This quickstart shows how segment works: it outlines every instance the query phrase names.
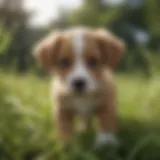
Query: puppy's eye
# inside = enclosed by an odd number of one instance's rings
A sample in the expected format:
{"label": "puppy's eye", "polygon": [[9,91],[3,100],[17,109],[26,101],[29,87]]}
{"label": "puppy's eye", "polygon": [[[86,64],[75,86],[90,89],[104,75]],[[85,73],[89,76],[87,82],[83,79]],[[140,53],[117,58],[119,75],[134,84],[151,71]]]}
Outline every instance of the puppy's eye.
{"label": "puppy's eye", "polygon": [[94,68],[97,67],[98,63],[98,60],[94,58],[90,58],[87,63],[87,64],[90,68]]}
{"label": "puppy's eye", "polygon": [[66,58],[59,60],[59,66],[63,68],[69,68],[71,66],[71,62]]}

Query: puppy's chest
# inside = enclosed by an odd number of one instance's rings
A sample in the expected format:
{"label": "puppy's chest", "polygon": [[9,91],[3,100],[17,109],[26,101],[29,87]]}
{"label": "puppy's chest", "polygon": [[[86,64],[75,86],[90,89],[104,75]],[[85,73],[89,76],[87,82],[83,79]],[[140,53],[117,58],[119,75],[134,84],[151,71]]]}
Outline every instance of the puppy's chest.
{"label": "puppy's chest", "polygon": [[83,116],[87,116],[92,114],[97,108],[99,104],[99,99],[95,98],[97,97],[92,96],[80,97],[75,97],[77,96],[73,97],[70,100],[69,105],[76,113],[81,115]]}

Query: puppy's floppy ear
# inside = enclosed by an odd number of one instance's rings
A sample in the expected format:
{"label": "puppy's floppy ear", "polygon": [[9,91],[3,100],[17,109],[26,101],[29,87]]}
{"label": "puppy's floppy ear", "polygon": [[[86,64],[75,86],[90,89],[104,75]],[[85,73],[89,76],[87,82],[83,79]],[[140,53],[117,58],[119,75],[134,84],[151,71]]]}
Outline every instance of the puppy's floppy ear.
{"label": "puppy's floppy ear", "polygon": [[41,41],[37,44],[34,50],[34,55],[36,59],[44,69],[45,69],[49,72],[53,72],[52,71],[56,62],[56,58],[58,53],[59,52],[62,39],[62,38],[61,34],[57,32],[58,33],[54,33],[49,36]]}
{"label": "puppy's floppy ear", "polygon": [[113,69],[114,68],[117,66],[120,61],[125,50],[125,46],[123,42],[110,33],[106,31],[102,30],[99,30],[96,34],[97,42],[100,49],[100,51],[102,55],[103,62],[108,66]]}

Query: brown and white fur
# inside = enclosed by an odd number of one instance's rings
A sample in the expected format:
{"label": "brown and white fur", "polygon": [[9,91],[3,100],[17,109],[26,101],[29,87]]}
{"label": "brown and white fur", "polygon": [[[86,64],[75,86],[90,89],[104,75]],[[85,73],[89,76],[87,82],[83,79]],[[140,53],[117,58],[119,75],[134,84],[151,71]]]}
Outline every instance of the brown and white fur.
{"label": "brown and white fur", "polygon": [[61,31],[50,34],[49,36],[39,43],[37,47],[36,46],[35,56],[42,66],[54,76],[52,91],[52,98],[54,101],[54,111],[57,125],[61,138],[65,144],[67,144],[72,135],[75,115],[79,115],[85,120],[88,125],[94,115],[96,115],[99,121],[99,128],[96,139],[96,145],[99,146],[110,143],[115,143],[117,142],[115,134],[117,130],[116,98],[116,88],[112,72],[113,70],[121,59],[124,51],[124,44],[118,39],[109,32],[101,29],[99,30],[95,30],[87,28],[77,28],[64,31]]}

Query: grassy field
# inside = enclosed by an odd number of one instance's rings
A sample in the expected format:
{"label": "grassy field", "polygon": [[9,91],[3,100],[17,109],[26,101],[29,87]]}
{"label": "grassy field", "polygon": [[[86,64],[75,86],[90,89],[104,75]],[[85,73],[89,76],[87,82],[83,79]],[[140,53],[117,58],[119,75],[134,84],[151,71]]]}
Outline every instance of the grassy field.
{"label": "grassy field", "polygon": [[48,79],[41,79],[31,75],[27,75],[19,77],[13,74],[0,73],[0,160],[160,160],[160,77],[156,76],[147,80],[143,77],[139,75],[135,76],[131,75],[118,75],[117,78],[119,101],[118,109],[120,129],[118,135],[120,142],[120,146],[117,148],[109,147],[97,152],[97,151],[92,150],[94,134],[93,130],[83,135],[77,134],[73,140],[71,147],[68,151],[64,151],[57,138],[52,115],[51,102],[49,92],[50,87]]}

